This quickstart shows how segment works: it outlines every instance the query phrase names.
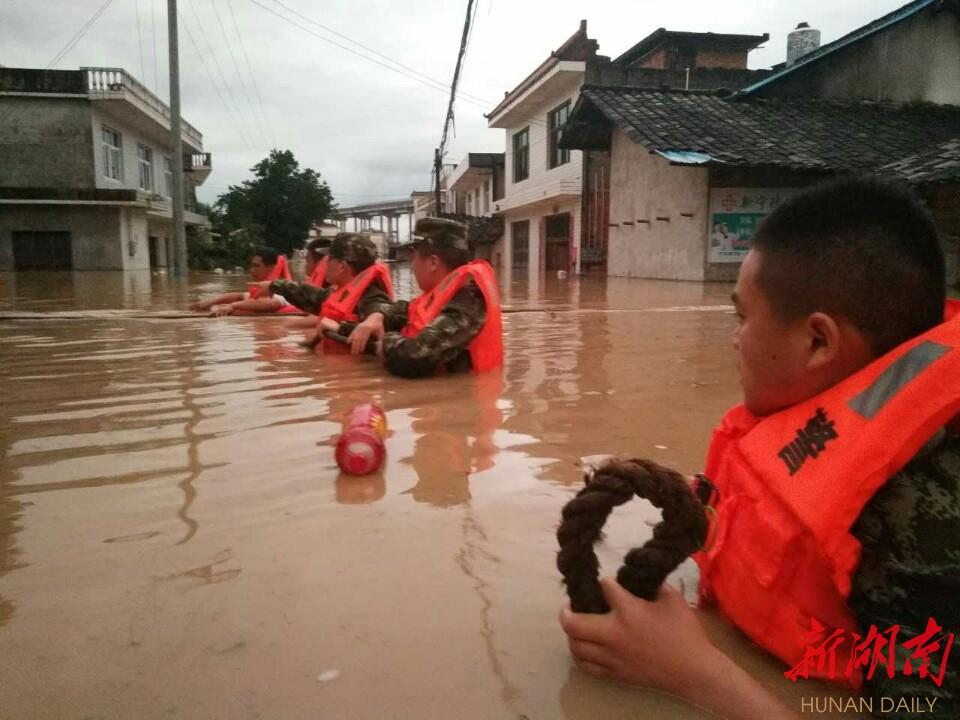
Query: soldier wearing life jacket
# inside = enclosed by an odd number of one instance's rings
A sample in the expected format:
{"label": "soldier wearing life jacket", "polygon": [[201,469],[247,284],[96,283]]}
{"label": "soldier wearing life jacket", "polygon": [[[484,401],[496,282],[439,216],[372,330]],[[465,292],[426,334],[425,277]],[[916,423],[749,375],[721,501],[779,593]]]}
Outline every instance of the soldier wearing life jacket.
{"label": "soldier wearing life jacket", "polygon": [[323,287],[330,284],[327,280],[327,272],[329,259],[328,256],[330,241],[326,238],[315,238],[309,242],[306,248],[306,282],[317,287]]}
{"label": "soldier wearing life jacket", "polygon": [[191,310],[203,312],[209,311],[212,316],[219,316],[237,314],[299,314],[298,310],[281,297],[272,297],[262,296],[262,283],[282,278],[289,280],[291,276],[285,255],[273,248],[264,247],[255,250],[250,260],[249,273],[251,283],[247,292],[238,292],[222,294],[206,300],[194,302],[190,306]]}
{"label": "soldier wearing life jacket", "polygon": [[330,284],[325,287],[285,280],[274,281],[265,288],[266,294],[280,296],[297,308],[328,321],[319,326],[314,341],[310,344],[314,345],[322,339],[322,330],[336,330],[338,322],[347,321],[357,322],[371,313],[388,308],[393,300],[393,289],[388,266],[378,262],[378,252],[374,243],[365,235],[353,233],[340,233],[333,239],[328,252],[326,278]]}
{"label": "soldier wearing life jacket", "polygon": [[[781,660],[787,677],[829,679],[859,690],[880,709],[880,698],[927,697],[923,712],[936,718],[960,717],[960,658],[952,656],[937,686],[919,670],[921,660],[902,644],[931,632],[943,640],[936,657],[943,659],[944,644],[960,630],[957,600],[960,582],[960,315],[955,301],[945,302],[945,259],[933,220],[910,191],[872,179],[842,179],[811,188],[777,207],[761,224],[740,270],[733,298],[739,323],[734,338],[745,401],[728,412],[714,434],[697,492],[713,509],[712,542],[695,556],[701,569],[700,605],[715,607],[760,646]],[[707,639],[695,614],[678,593],[665,584],[655,602],[636,599],[610,578],[602,582],[612,613],[590,616],[563,610],[560,619],[576,662],[589,673],[669,691],[726,718],[794,718],[802,709],[785,707]],[[874,673],[854,644],[898,625],[898,636],[882,654]],[[820,665],[817,652],[838,639]],[[940,671],[934,658],[928,673]],[[888,653],[896,667],[884,665]]]}
{"label": "soldier wearing life jacket", "polygon": [[501,367],[503,362],[502,322],[499,292],[493,270],[485,260],[470,261],[466,226],[455,221],[438,218],[424,218],[416,222],[412,269],[422,294],[410,302],[402,301],[381,312],[371,314],[355,327],[342,325],[340,333],[349,335],[353,352],[364,352],[371,337],[377,338],[386,369],[395,375],[412,378],[433,376],[439,372],[484,372]]}

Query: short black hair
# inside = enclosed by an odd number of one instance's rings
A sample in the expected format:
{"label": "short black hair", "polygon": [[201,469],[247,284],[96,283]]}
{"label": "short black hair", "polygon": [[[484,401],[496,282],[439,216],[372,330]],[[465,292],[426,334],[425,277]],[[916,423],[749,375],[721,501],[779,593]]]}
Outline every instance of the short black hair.
{"label": "short black hair", "polygon": [[452,271],[465,264],[470,260],[469,253],[465,250],[458,248],[435,245],[431,243],[424,242],[414,244],[414,250],[422,257],[436,256],[448,271]]}
{"label": "short black hair", "polygon": [[329,243],[327,239],[323,238],[315,238],[308,243],[306,249],[307,251],[315,261],[320,261],[329,250]]}
{"label": "short black hair", "polygon": [[863,333],[876,357],[943,322],[946,294],[945,259],[933,218],[910,188],[874,177],[848,176],[816,184],[781,204],[762,221],[752,242],[760,256],[758,283],[779,319],[789,321],[819,311],[846,319]]}
{"label": "short black hair", "polygon": [[281,253],[280,251],[274,248],[264,246],[264,247],[257,248],[252,252],[252,257],[259,256],[266,265],[270,266],[275,265]]}

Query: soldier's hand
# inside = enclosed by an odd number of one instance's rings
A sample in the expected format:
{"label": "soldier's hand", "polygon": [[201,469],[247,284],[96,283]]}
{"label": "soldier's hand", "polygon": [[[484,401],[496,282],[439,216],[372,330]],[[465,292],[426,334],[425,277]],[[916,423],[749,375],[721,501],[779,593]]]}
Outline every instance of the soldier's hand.
{"label": "soldier's hand", "polygon": [[219,317],[231,315],[233,311],[233,307],[232,304],[215,305],[209,314],[209,317]]}
{"label": "soldier's hand", "polygon": [[383,316],[378,313],[373,313],[361,323],[356,326],[350,336],[351,354],[361,354],[365,351],[368,342],[371,337],[382,339],[384,330],[383,325]]}
{"label": "soldier's hand", "polygon": [[189,310],[200,312],[208,310],[213,304],[209,301],[195,301],[189,305]]}

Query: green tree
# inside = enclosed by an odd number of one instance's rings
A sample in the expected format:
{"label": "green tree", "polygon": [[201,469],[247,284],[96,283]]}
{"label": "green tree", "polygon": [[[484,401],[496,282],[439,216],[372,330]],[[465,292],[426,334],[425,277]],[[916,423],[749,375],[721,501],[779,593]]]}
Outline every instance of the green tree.
{"label": "green tree", "polygon": [[311,226],[324,220],[334,207],[331,191],[318,172],[310,168],[302,169],[291,151],[271,150],[270,155],[252,168],[254,179],[245,181],[240,186],[231,186],[228,191],[219,197],[213,208],[212,221],[222,240],[240,235],[245,238],[262,238],[263,243],[289,254],[295,248],[300,248]]}

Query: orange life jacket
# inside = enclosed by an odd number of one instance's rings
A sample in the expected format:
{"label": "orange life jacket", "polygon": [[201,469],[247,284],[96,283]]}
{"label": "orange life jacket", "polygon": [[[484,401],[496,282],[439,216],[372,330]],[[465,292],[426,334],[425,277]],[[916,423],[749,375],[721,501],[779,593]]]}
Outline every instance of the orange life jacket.
{"label": "orange life jacket", "polygon": [[[276,262],[264,280],[271,282],[279,279],[292,280],[292,276],[285,255],[279,254]],[[292,305],[284,304],[273,312],[280,314],[304,314],[299,309]],[[250,299],[259,299],[261,290],[257,287],[251,287],[249,291]]]}
{"label": "orange life jacket", "polygon": [[329,262],[329,256],[325,255],[316,263],[314,270],[307,279],[307,282],[312,285],[319,287],[323,287],[326,278],[326,274]]}
{"label": "orange life jacket", "polygon": [[[843,630],[845,638],[860,631],[847,603],[862,547],[850,530],[872,495],[960,413],[960,319],[954,306],[946,314],[953,318],[890,352],[827,391],[771,416],[757,418],[740,405],[729,411],[713,435],[707,458],[706,476],[715,486],[716,528],[712,546],[695,556],[701,570],[701,603],[715,605],[757,643],[794,668],[804,660],[814,617],[826,630],[825,640],[835,630]],[[830,678],[858,688],[861,678],[858,670],[844,678],[851,648],[849,641],[837,649],[836,670],[810,668],[810,677]]]}
{"label": "orange life jacket", "polygon": [[502,320],[499,292],[492,267],[485,260],[475,260],[455,269],[433,289],[419,296],[410,303],[408,310],[408,321],[401,333],[406,337],[413,338],[436,318],[457,292],[471,279],[480,287],[486,306],[486,320],[480,332],[468,345],[473,371],[479,373],[501,367],[503,362]]}
{"label": "orange life jacket", "polygon": [[[321,307],[319,315],[320,319],[328,318],[337,322],[355,322],[360,319],[356,313],[356,308],[364,294],[373,282],[378,281],[385,291],[392,302],[394,295],[391,276],[387,265],[378,262],[357,274],[347,285],[330,294]],[[349,351],[349,346],[325,338],[321,346],[324,352],[344,353]]]}

